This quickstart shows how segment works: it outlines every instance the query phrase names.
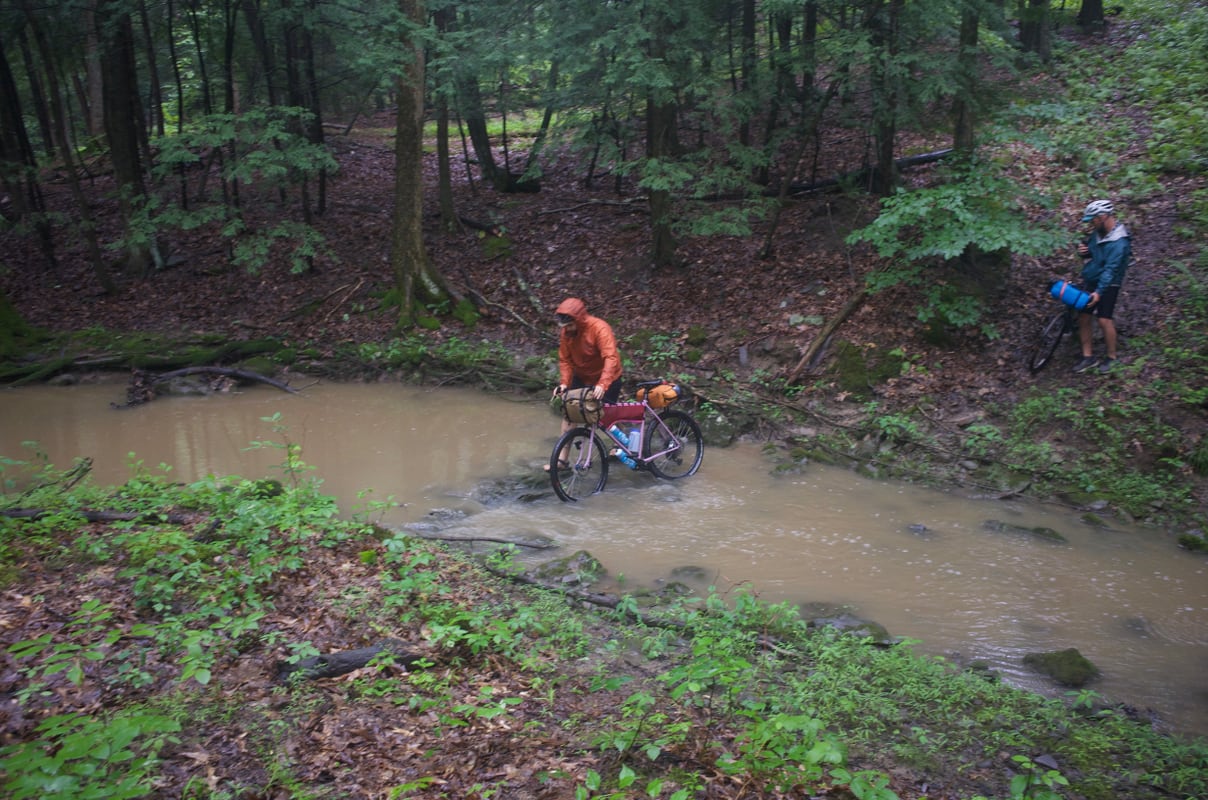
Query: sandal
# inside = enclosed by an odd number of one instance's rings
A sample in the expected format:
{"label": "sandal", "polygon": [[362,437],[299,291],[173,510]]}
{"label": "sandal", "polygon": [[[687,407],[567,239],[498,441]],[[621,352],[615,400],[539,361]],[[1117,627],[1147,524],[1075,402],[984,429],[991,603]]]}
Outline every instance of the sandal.
{"label": "sandal", "polygon": [[[565,459],[559,459],[558,464],[559,469],[570,469],[570,463]],[[543,468],[546,472],[550,472],[550,464],[546,463]]]}

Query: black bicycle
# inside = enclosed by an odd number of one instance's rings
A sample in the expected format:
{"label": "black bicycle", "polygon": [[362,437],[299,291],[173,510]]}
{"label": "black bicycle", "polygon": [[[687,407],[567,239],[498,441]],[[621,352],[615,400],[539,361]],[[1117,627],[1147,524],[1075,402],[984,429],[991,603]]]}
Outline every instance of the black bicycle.
{"label": "black bicycle", "polygon": [[1068,334],[1073,334],[1077,328],[1077,319],[1079,312],[1070,306],[1064,306],[1061,310],[1056,313],[1047,321],[1042,330],[1036,347],[1028,363],[1030,373],[1035,374],[1045,367],[1051,360],[1063,338]]}

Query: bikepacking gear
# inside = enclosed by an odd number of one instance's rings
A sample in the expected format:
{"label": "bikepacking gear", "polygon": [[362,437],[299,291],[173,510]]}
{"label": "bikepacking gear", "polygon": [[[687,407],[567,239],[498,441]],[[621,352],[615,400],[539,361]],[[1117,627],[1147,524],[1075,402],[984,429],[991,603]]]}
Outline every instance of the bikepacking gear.
{"label": "bikepacking gear", "polygon": [[1084,211],[1082,222],[1089,222],[1097,216],[1105,214],[1110,215],[1114,215],[1114,206],[1110,201],[1104,200],[1096,200],[1088,204]]}
{"label": "bikepacking gear", "polygon": [[637,395],[638,400],[645,400],[652,408],[661,409],[668,406],[680,398],[679,386],[665,383],[648,390],[644,388],[638,390]]}
{"label": "bikepacking gear", "polygon": [[1095,366],[1098,362],[1098,358],[1092,357],[1083,357],[1073,366],[1073,372],[1078,373],[1084,372]]}
{"label": "bikepacking gear", "polygon": [[1059,280],[1054,282],[1050,289],[1050,295],[1077,310],[1085,309],[1090,300],[1090,295],[1067,281]]}
{"label": "bikepacking gear", "polygon": [[603,402],[593,396],[593,388],[589,387],[584,388],[568,390],[563,394],[563,413],[568,422],[583,424],[594,424],[600,420]]}

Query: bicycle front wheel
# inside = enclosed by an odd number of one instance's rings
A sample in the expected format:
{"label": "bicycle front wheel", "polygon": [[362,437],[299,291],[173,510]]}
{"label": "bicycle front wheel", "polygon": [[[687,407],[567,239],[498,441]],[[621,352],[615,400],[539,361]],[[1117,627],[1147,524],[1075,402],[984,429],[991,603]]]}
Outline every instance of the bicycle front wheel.
{"label": "bicycle front wheel", "polygon": [[676,410],[666,410],[660,416],[662,425],[652,420],[647,422],[647,431],[643,455],[650,459],[647,464],[654,475],[665,479],[678,479],[692,475],[698,470],[703,458],[703,436],[697,423],[687,413]]}
{"label": "bicycle front wheel", "polygon": [[602,491],[607,480],[608,462],[603,447],[588,427],[579,427],[567,431],[559,439],[551,455],[549,474],[553,488],[562,501],[577,501],[582,497]]}
{"label": "bicycle front wheel", "polygon": [[1049,320],[1042,331],[1035,350],[1029,362],[1029,371],[1034,374],[1041,370],[1051,359],[1067,330],[1067,312],[1062,311]]}

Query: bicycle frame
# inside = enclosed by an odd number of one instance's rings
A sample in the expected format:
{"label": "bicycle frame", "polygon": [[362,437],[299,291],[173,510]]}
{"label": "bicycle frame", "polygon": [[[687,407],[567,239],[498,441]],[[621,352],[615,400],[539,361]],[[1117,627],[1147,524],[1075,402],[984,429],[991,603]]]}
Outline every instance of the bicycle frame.
{"label": "bicycle frame", "polygon": [[[604,449],[615,448],[622,450],[640,464],[645,464],[651,461],[679,450],[682,446],[681,441],[649,404],[644,400],[631,403],[604,404],[599,422],[593,426],[593,433],[597,436],[603,435],[603,440],[609,445]],[[639,452],[634,451],[608,434],[607,429],[616,422],[638,422],[639,440]],[[656,424],[666,436],[671,446],[657,452],[644,454],[640,452],[647,441],[647,424]],[[632,416],[634,406],[640,406],[642,410],[641,417],[637,418]]]}

